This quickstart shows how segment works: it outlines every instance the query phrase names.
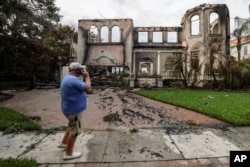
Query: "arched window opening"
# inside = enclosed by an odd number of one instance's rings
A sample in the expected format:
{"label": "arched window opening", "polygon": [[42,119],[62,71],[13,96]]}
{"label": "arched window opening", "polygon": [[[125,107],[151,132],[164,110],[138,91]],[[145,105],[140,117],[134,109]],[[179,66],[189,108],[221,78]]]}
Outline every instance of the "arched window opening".
{"label": "arched window opening", "polygon": [[163,32],[153,32],[153,43],[162,43],[163,42],[162,33]]}
{"label": "arched window opening", "polygon": [[219,15],[217,13],[213,12],[210,14],[209,21],[210,21],[209,26],[209,33],[212,34],[220,34],[221,32],[220,24],[219,19]]}
{"label": "arched window opening", "polygon": [[120,27],[116,26],[115,25],[112,29],[111,43],[112,42],[121,42],[121,34]]}
{"label": "arched window opening", "polygon": [[118,66],[116,67],[112,67],[112,74],[115,75],[119,75],[123,74],[123,67],[122,66]]}
{"label": "arched window opening", "polygon": [[138,35],[138,42],[141,43],[147,43],[148,41],[148,32],[139,32]]}
{"label": "arched window opening", "polygon": [[109,37],[108,39],[109,35],[109,31],[107,26],[103,26],[101,29],[101,42],[104,43],[109,42]]}
{"label": "arched window opening", "polygon": [[191,35],[199,35],[200,33],[200,20],[198,15],[194,15],[193,17],[192,15],[191,22]]}
{"label": "arched window opening", "polygon": [[172,43],[177,43],[178,41],[177,32],[167,32],[167,42]]}
{"label": "arched window opening", "polygon": [[90,27],[88,39],[89,43],[96,43],[97,42],[98,30],[96,26],[93,25],[91,26]]}

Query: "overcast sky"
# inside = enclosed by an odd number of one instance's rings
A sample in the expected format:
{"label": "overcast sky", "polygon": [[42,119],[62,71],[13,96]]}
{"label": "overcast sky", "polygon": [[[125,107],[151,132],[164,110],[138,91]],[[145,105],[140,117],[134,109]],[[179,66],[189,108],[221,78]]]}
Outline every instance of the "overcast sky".
{"label": "overcast sky", "polygon": [[194,7],[204,3],[215,4],[226,4],[228,7],[230,12],[231,32],[233,28],[234,22],[233,18],[237,16],[244,18],[249,18],[250,14],[248,8],[249,3],[250,5],[250,0],[56,0],[56,4],[60,9],[60,13],[63,17],[62,20],[62,24],[77,27],[78,20],[85,19],[110,19],[129,18],[133,19],[134,26],[138,27],[145,26],[149,27],[154,26],[180,26],[181,19],[187,10]]}

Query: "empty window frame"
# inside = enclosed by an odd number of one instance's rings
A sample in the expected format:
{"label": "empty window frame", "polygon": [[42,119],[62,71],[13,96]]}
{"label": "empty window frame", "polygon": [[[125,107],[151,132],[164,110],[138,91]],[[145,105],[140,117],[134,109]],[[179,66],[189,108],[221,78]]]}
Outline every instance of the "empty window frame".
{"label": "empty window frame", "polygon": [[167,33],[167,42],[170,43],[177,43],[178,41],[178,37],[177,34],[178,36],[177,32],[173,31],[172,32],[170,31],[168,32]]}
{"label": "empty window frame", "polygon": [[166,57],[165,63],[164,67],[165,65],[165,70],[169,70],[168,71],[172,69],[172,65],[174,64],[174,56],[170,56]]}
{"label": "empty window frame", "polygon": [[112,67],[112,74],[115,75],[119,75],[123,73],[123,67],[122,67],[116,66],[118,67]]}
{"label": "empty window frame", "polygon": [[190,62],[191,68],[195,70],[195,71],[199,71],[199,61],[198,57],[199,51],[191,51],[191,57]]}
{"label": "empty window frame", "polygon": [[212,34],[220,34],[221,32],[219,15],[217,13],[213,12],[210,14],[209,21],[210,21],[209,26],[209,33]]}
{"label": "empty window frame", "polygon": [[197,35],[201,34],[200,33],[200,20],[198,15],[195,15],[191,17],[191,34],[192,36]]}
{"label": "empty window frame", "polygon": [[112,29],[111,36],[111,42],[121,42],[121,34],[120,27],[116,26],[115,25]]}
{"label": "empty window frame", "polygon": [[147,43],[148,41],[148,32],[138,32],[138,42],[141,43]]}
{"label": "empty window frame", "polygon": [[244,46],[244,51],[243,55],[246,56],[248,55],[248,47],[246,46]]}
{"label": "empty window frame", "polygon": [[139,63],[139,76],[149,76],[153,75],[153,63],[152,59],[151,59],[147,57],[145,58],[143,58]]}
{"label": "empty window frame", "polygon": [[103,26],[101,29],[101,42],[104,43],[109,42],[109,31],[107,26]]}
{"label": "empty window frame", "polygon": [[97,27],[92,25],[93,26],[90,26],[88,39],[89,43],[96,43],[97,41],[98,31]]}
{"label": "empty window frame", "polygon": [[162,43],[163,42],[162,33],[163,32],[153,32],[153,43]]}

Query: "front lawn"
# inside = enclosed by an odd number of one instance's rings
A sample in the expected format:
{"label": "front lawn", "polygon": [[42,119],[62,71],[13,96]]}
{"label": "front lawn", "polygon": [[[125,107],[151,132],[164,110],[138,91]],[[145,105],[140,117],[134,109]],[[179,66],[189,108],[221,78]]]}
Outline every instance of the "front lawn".
{"label": "front lawn", "polygon": [[26,131],[39,130],[41,129],[41,125],[36,122],[33,121],[26,116],[25,116],[22,114],[17,112],[12,109],[5,107],[0,106],[0,131],[2,131],[5,133],[19,132]]}
{"label": "front lawn", "polygon": [[179,89],[154,89],[150,90],[141,90],[135,91],[135,93],[152,99],[166,103],[171,104],[192,110],[227,122],[236,125],[250,125],[250,92],[243,92],[223,91],[201,90]]}
{"label": "front lawn", "polygon": [[[12,109],[5,107],[0,106],[0,130],[4,132],[2,133],[14,133],[12,132],[18,133],[24,131],[36,130],[40,130],[41,129],[41,125],[31,120],[26,116],[20,113],[19,113]],[[23,159],[8,157],[10,158],[3,159],[5,158],[0,158],[0,167],[35,167],[38,165],[37,164],[36,160],[32,159],[23,158]]]}
{"label": "front lawn", "polygon": [[0,166],[3,167],[36,167],[37,165],[37,164],[36,160],[32,159],[23,158],[23,159],[12,158],[8,158],[6,159],[0,158]]}

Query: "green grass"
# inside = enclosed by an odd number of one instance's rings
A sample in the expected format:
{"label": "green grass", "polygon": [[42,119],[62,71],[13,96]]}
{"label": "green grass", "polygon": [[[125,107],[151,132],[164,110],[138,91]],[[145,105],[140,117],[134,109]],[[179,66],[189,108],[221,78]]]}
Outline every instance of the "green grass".
{"label": "green grass", "polygon": [[22,114],[17,112],[12,109],[5,107],[1,107],[0,105],[0,130],[4,132],[5,133],[9,133],[26,131],[39,130],[41,129],[41,125],[35,122],[34,122],[30,119]]}
{"label": "green grass", "polygon": [[37,165],[37,164],[36,160],[32,159],[27,159],[25,158],[21,159],[11,158],[11,157],[6,159],[0,158],[0,167],[36,167]]}
{"label": "green grass", "polygon": [[[18,132],[35,130],[39,130],[41,129],[41,125],[33,121],[24,115],[15,111],[15,110],[5,107],[1,107],[0,105],[0,130],[4,132],[2,133],[9,133]],[[38,165],[37,164],[36,160],[32,159],[24,158],[21,159],[17,158],[12,158],[10,157],[5,159],[1,158],[0,159],[0,167],[35,167]]]}
{"label": "green grass", "polygon": [[248,126],[250,125],[250,92],[235,92],[204,90],[175,89],[154,89],[150,90],[141,90],[135,91],[135,93],[152,99],[166,103],[171,104],[185,108],[219,119],[235,125]]}

